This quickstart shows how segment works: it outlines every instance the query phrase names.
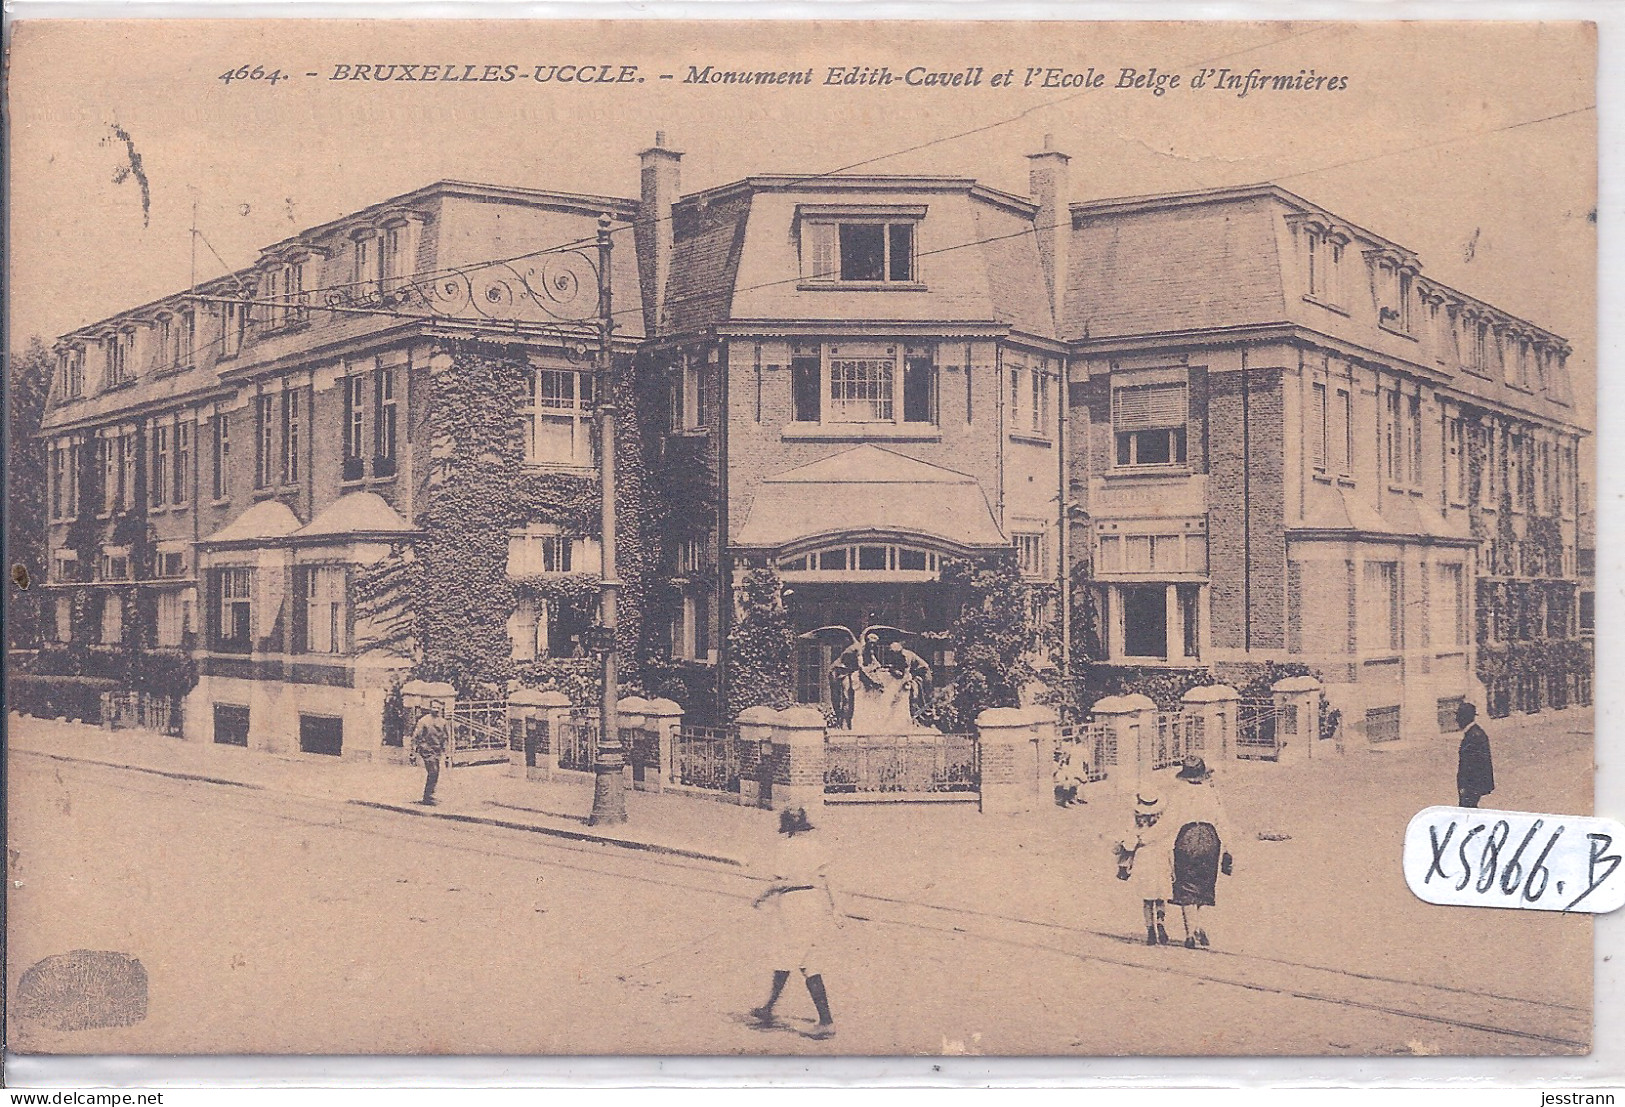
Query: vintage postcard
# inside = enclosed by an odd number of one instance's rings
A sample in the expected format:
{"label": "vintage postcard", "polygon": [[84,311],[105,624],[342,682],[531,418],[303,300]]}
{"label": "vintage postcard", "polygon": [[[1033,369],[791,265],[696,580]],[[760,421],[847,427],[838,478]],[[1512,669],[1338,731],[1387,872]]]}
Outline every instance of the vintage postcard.
{"label": "vintage postcard", "polygon": [[[1579,1055],[1593,1047],[1592,919],[1625,876],[1592,816],[1597,158],[1595,27],[1579,23],[1271,23],[19,21],[9,35],[6,1029],[17,1054]],[[1407,886],[1406,828],[1429,807],[1456,812],[1419,826],[1426,900]]]}

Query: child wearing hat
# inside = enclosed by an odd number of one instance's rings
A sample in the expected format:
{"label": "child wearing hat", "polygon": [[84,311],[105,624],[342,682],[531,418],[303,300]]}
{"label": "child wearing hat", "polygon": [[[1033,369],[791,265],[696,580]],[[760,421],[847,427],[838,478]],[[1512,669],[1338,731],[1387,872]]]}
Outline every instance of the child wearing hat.
{"label": "child wearing hat", "polygon": [[1166,905],[1173,884],[1169,830],[1160,796],[1149,796],[1136,794],[1134,811],[1135,831],[1133,846],[1124,841],[1117,842],[1118,878],[1129,882],[1142,899],[1147,945],[1168,944],[1169,938],[1165,927]]}

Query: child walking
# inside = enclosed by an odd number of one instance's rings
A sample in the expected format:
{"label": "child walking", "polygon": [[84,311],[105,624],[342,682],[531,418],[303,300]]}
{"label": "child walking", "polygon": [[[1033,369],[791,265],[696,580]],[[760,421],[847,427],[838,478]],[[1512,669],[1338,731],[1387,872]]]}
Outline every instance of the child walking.
{"label": "child walking", "polygon": [[1135,831],[1132,845],[1125,841],[1117,843],[1118,879],[1129,881],[1142,900],[1147,945],[1168,944],[1170,940],[1166,928],[1166,902],[1170,895],[1173,881],[1171,844],[1169,840],[1169,828],[1160,797],[1137,794],[1134,813]]}

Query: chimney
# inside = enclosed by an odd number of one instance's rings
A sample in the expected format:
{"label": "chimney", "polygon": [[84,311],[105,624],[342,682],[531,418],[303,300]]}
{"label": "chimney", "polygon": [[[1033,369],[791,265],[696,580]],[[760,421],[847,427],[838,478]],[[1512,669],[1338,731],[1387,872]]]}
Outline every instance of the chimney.
{"label": "chimney", "polygon": [[646,332],[651,338],[659,333],[673,248],[672,208],[679,195],[679,165],[682,153],[667,147],[665,131],[656,131],[654,146],[640,152],[641,179],[640,211],[635,230]]}
{"label": "chimney", "polygon": [[1063,313],[1068,273],[1068,249],[1071,227],[1068,156],[1053,149],[1053,135],[1045,133],[1043,151],[1029,155],[1029,192],[1039,205],[1035,220],[1036,238],[1050,296],[1057,334],[1063,324]]}

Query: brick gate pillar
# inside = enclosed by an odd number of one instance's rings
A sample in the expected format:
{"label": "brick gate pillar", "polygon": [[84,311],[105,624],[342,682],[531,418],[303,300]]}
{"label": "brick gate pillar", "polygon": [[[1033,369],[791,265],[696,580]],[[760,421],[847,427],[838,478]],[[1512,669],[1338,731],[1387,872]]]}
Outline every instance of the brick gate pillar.
{"label": "brick gate pillar", "polygon": [[571,718],[572,704],[568,696],[556,689],[540,692],[539,717],[545,724],[546,750],[538,750],[538,763],[545,766],[545,771],[535,779],[546,779],[558,766],[561,727]]}
{"label": "brick gate pillar", "polygon": [[1281,679],[1270,686],[1277,717],[1277,738],[1282,744],[1280,763],[1294,762],[1326,755],[1319,747],[1321,683],[1308,675]]}
{"label": "brick gate pillar", "polygon": [[1227,685],[1206,685],[1191,689],[1181,698],[1187,718],[1199,719],[1200,745],[1193,750],[1213,767],[1233,757],[1238,712],[1241,696],[1235,688]]}
{"label": "brick gate pillar", "polygon": [[544,694],[528,688],[521,688],[509,694],[508,701],[509,741],[509,759],[507,775],[521,779],[546,779],[548,775],[545,755],[542,751],[540,737],[543,732]]}
{"label": "brick gate pillar", "polygon": [[[745,745],[755,744],[760,750],[762,743],[774,743],[780,712],[766,705],[755,705],[740,712],[735,721],[740,742]],[[746,779],[743,775],[740,781],[740,802],[742,806],[773,808],[773,777]]]}
{"label": "brick gate pillar", "polygon": [[1117,780],[1116,789],[1132,794],[1151,778],[1157,707],[1149,697],[1137,693],[1104,697],[1093,705],[1092,713],[1097,721],[1112,728],[1116,747],[1116,764],[1108,776],[1108,781]]}
{"label": "brick gate pillar", "polygon": [[824,785],[826,722],[821,710],[796,705],[777,713],[774,738],[775,771],[773,785],[773,805],[779,809],[803,807],[812,815],[824,806]]}
{"label": "brick gate pillar", "polygon": [[987,708],[976,717],[981,776],[981,810],[985,813],[1020,813],[1036,810],[1052,786],[1049,778],[1039,781],[1039,718],[1031,709],[1011,708]]}

